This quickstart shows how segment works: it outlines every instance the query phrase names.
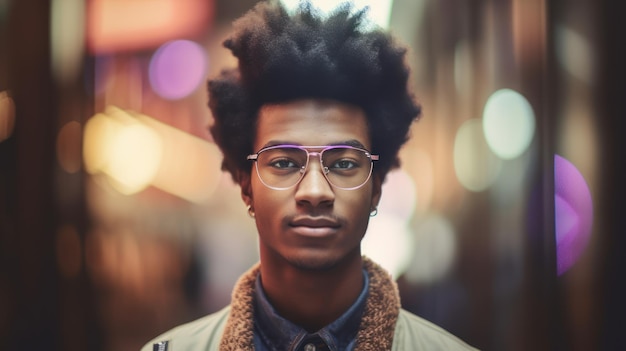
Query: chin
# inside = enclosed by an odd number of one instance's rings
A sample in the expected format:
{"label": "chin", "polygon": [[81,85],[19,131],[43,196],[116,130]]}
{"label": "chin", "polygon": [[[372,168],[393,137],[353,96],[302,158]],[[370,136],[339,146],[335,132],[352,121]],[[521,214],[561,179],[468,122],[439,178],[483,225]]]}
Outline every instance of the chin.
{"label": "chin", "polygon": [[302,255],[294,257],[287,257],[286,260],[293,266],[299,269],[309,271],[328,271],[333,269],[348,261],[352,254],[348,254],[341,256],[315,255]]}

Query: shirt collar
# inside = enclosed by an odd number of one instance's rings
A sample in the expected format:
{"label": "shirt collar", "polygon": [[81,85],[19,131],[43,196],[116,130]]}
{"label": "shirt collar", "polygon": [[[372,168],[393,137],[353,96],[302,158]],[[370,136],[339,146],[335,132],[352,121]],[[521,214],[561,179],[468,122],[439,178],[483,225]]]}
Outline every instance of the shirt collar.
{"label": "shirt collar", "polygon": [[369,285],[369,280],[367,272],[363,270],[364,281],[362,290],[355,302],[335,321],[314,333],[309,333],[304,329],[280,316],[269,302],[262,287],[260,273],[256,279],[254,293],[254,336],[255,349],[282,350],[297,350],[305,341],[315,337],[321,338],[331,351],[350,349],[354,344],[355,338],[358,331],[367,296]]}

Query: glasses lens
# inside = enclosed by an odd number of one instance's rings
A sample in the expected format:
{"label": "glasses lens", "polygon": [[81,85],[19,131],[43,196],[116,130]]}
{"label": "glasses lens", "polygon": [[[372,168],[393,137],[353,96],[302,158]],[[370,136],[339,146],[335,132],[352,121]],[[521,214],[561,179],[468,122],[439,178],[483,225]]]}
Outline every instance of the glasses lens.
{"label": "glasses lens", "polygon": [[262,151],[258,154],[257,163],[257,168],[259,176],[262,182],[268,186],[276,188],[287,188],[293,186],[299,181],[303,174],[304,168],[307,162],[307,152],[303,149],[292,147],[279,147],[277,148],[269,148]]}
{"label": "glasses lens", "polygon": [[[256,167],[260,179],[266,186],[277,189],[285,189],[296,185],[302,178],[306,172],[308,152],[303,148],[292,146],[279,146],[261,150],[257,155]],[[329,182],[336,187],[344,189],[355,189],[366,183],[370,176],[372,169],[372,161],[367,151],[347,146],[328,147],[321,152],[321,160],[324,173]],[[311,155],[319,156],[318,152],[311,152]]]}
{"label": "glasses lens", "polygon": [[322,154],[322,161],[323,165],[327,171],[327,178],[336,187],[347,189],[358,187],[362,185],[369,179],[371,171],[372,163],[370,158],[366,152],[362,150],[349,147],[336,147],[327,149]]}

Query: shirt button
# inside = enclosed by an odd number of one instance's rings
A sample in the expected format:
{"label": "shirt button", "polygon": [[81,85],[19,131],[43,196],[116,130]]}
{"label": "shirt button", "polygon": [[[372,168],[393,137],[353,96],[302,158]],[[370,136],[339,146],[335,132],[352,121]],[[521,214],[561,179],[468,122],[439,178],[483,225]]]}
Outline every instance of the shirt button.
{"label": "shirt button", "polygon": [[304,348],[304,351],[316,351],[316,346],[314,344],[310,343],[308,344],[306,344]]}

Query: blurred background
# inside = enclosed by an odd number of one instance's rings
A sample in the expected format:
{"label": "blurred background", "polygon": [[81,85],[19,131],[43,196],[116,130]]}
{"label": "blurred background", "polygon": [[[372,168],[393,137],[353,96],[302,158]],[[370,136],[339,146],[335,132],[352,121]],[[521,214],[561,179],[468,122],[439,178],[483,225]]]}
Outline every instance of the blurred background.
{"label": "blurred background", "polygon": [[[212,118],[207,107],[206,79],[237,63],[221,45],[234,20],[256,4],[250,0],[0,0],[0,350],[136,350],[158,333],[226,306],[236,278],[258,260],[256,230],[230,177],[219,170],[221,157],[207,130]],[[423,117],[412,129],[412,139],[401,151],[402,168],[388,175],[378,215],[373,218],[363,244],[363,252],[385,266],[398,281],[404,308],[438,324],[482,350],[621,350],[626,290],[623,276],[626,222],[621,211],[625,176],[623,159],[624,73],[623,31],[616,2],[583,0],[381,0],[369,2],[371,24],[385,27],[411,48],[408,57],[413,73],[411,84],[424,108]],[[317,3],[323,9],[338,2]]]}

